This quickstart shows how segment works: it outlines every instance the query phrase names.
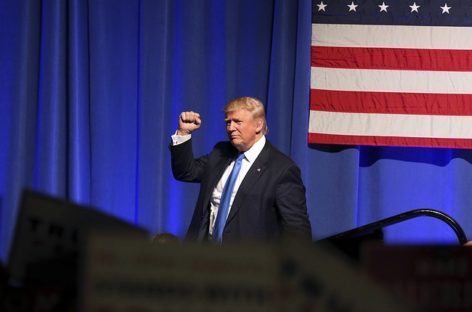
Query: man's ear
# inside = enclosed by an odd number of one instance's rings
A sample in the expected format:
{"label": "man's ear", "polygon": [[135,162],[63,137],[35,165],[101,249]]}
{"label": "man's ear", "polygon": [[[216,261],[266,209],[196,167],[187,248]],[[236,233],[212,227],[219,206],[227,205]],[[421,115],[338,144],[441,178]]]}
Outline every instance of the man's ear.
{"label": "man's ear", "polygon": [[262,131],[264,124],[262,119],[261,118],[257,118],[256,123],[256,132],[259,133]]}

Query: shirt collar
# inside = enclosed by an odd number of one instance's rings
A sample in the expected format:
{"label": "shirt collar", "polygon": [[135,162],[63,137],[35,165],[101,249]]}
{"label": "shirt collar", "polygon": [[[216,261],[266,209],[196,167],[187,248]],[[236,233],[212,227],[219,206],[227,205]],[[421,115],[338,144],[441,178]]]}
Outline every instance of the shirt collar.
{"label": "shirt collar", "polygon": [[244,153],[246,159],[251,163],[253,163],[259,155],[264,147],[266,142],[266,139],[264,135],[256,142],[255,142],[251,148],[245,152]]}

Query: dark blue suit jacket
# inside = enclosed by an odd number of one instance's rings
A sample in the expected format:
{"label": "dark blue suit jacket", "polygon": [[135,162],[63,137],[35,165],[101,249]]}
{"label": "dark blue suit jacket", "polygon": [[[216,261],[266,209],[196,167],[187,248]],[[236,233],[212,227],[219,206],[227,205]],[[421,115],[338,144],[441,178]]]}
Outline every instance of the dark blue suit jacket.
{"label": "dark blue suit jacket", "polygon": [[[236,195],[229,214],[223,234],[223,242],[234,241],[272,241],[280,239],[283,234],[296,234],[311,239],[311,227],[307,212],[305,190],[298,166],[289,158],[266,141],[266,144],[243,180]],[[188,231],[187,238],[197,240],[206,240],[208,233],[211,194],[226,168],[237,156],[238,152],[229,142],[219,142],[208,155],[195,159],[192,150],[192,139],[182,144],[170,146],[172,170],[175,178],[180,181],[197,182],[201,184],[199,195]]]}

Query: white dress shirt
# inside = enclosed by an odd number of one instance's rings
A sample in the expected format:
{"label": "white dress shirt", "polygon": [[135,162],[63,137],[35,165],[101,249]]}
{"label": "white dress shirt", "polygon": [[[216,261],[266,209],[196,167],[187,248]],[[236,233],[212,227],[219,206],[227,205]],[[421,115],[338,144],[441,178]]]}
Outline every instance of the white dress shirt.
{"label": "white dress shirt", "polygon": [[[241,183],[254,162],[264,147],[266,140],[265,136],[262,136],[248,151],[244,152],[245,157],[242,162],[240,171],[236,180],[230,200],[230,205],[228,211],[228,215],[231,209],[233,201]],[[223,174],[213,191],[210,200],[210,211],[209,230],[209,234],[212,235],[224,186],[234,166],[235,161],[232,161]],[[173,145],[177,145],[188,141],[191,137],[191,135],[182,135],[173,134],[172,139]]]}

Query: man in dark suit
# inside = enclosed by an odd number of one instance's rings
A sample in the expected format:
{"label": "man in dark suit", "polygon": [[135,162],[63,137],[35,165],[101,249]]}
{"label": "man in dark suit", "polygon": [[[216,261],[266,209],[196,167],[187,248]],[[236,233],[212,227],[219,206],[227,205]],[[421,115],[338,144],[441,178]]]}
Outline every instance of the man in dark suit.
{"label": "man in dark suit", "polygon": [[[179,125],[176,133],[172,136],[171,153],[172,170],[175,178],[180,181],[201,183],[200,192],[186,238],[201,241],[205,240],[228,241],[276,241],[289,233],[311,239],[311,227],[307,212],[305,190],[298,167],[290,158],[279,151],[267,141],[265,135],[267,131],[264,107],[260,101],[254,98],[242,97],[232,101],[224,107],[226,128],[229,141],[219,142],[209,154],[195,159],[192,150],[191,133],[201,126],[201,118],[197,112],[182,112],[179,117]],[[227,181],[232,179],[232,169],[239,166],[232,191],[227,191]],[[220,208],[225,205],[225,196],[229,198],[229,211]],[[239,164],[235,166],[235,159],[241,154]]]}

